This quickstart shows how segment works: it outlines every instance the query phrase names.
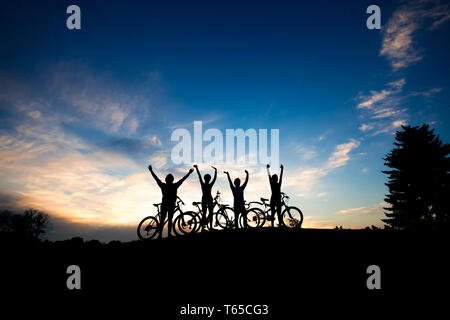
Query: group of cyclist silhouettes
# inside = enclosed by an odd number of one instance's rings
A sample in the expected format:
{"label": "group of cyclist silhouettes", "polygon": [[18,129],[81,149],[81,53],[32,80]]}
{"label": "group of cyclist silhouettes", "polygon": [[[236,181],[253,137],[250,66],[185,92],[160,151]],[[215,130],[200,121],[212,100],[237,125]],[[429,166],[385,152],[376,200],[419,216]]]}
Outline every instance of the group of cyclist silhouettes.
{"label": "group of cyclist silhouettes", "polygon": [[[168,217],[168,237],[171,236],[173,214],[174,214],[176,206],[177,194],[178,189],[194,170],[193,168],[189,169],[188,173],[178,181],[174,183],[174,176],[169,173],[165,178],[165,183],[160,180],[154,172],[150,164],[148,168],[160,188],[162,193],[161,212],[161,221],[165,222]],[[196,164],[194,167],[197,172],[202,191],[202,231],[208,218],[208,213],[212,216],[214,206],[211,191],[217,177],[217,168],[213,167],[215,176],[211,179],[211,174],[205,174],[203,178]],[[228,181],[234,198],[235,228],[239,227],[238,221],[240,215],[246,215],[244,195],[244,189],[246,188],[249,178],[249,173],[245,169],[246,177],[244,182],[241,186],[241,179],[236,178],[233,184],[228,170],[223,172],[227,175]],[[270,200],[271,211],[273,214],[271,218],[274,222],[276,212],[279,223],[281,220],[281,187],[284,167],[281,165],[280,177],[276,174],[271,175],[269,169],[271,165],[267,164],[267,171],[272,194]],[[164,223],[161,223],[158,231],[160,237],[162,237]],[[244,227],[246,227],[247,219],[244,219]]]}

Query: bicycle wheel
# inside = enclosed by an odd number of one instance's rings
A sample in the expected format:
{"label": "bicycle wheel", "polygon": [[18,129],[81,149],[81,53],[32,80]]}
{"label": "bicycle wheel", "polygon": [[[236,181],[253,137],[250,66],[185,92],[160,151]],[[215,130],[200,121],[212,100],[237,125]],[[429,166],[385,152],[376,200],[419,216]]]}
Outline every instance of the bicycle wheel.
{"label": "bicycle wheel", "polygon": [[159,224],[156,218],[152,216],[147,216],[149,217],[144,218],[139,224],[137,228],[137,234],[140,240],[147,240],[151,239],[155,237],[158,231],[158,228]]}
{"label": "bicycle wheel", "polygon": [[184,212],[177,216],[175,220],[174,221],[173,226],[175,234],[180,235],[190,234],[193,233],[197,232],[200,227],[200,218],[195,212],[187,211],[189,212]]}
{"label": "bicycle wheel", "polygon": [[256,228],[260,226],[261,216],[263,214],[261,210],[256,208],[252,208],[245,213],[247,214],[244,214],[239,217],[239,224],[240,228],[245,228],[245,218],[247,221],[247,227],[250,228]]}
{"label": "bicycle wheel", "polygon": [[277,220],[279,223],[283,223],[278,221],[278,217],[276,213],[275,216],[275,218],[272,214],[272,210],[269,208],[265,213],[264,217],[265,219],[265,224],[268,226],[272,227],[279,226],[279,224],[277,224]]}
{"label": "bicycle wheel", "polygon": [[222,211],[219,211],[212,214],[211,221],[210,220],[208,224],[209,224],[210,230],[222,230],[227,229],[230,225],[230,223],[227,214]]}
{"label": "bicycle wheel", "polygon": [[221,209],[221,211],[227,219],[222,220],[222,225],[221,225],[223,229],[232,229],[234,226],[235,213],[233,209],[234,208],[232,208],[228,206],[223,206]]}
{"label": "bicycle wheel", "polygon": [[294,228],[301,228],[301,227],[303,220],[303,214],[299,208],[295,207],[287,207],[283,210],[282,215],[283,222],[282,220],[282,222],[285,227]]}
{"label": "bicycle wheel", "polygon": [[258,208],[254,208],[258,211],[259,218],[260,220],[258,225],[257,228],[260,228],[264,226],[266,222],[266,216],[264,210]]}

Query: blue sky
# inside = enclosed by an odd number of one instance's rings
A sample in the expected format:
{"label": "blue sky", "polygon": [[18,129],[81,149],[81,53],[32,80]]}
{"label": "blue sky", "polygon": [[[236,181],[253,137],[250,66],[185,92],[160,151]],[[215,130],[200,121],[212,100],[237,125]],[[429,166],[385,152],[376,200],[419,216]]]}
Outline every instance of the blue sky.
{"label": "blue sky", "polygon": [[[117,234],[106,230],[122,228],[121,239],[134,239],[133,226],[153,209],[150,203],[160,201],[159,191],[145,168],[152,162],[161,176],[170,171],[179,176],[189,167],[175,167],[170,158],[170,134],[176,128],[192,129],[194,120],[202,120],[205,128],[276,128],[280,130],[280,158],[286,168],[285,191],[292,195],[291,203],[301,207],[305,215],[305,227],[331,227],[338,225],[355,228],[372,224],[381,225],[383,199],[386,192],[382,158],[392,148],[393,134],[403,124],[431,124],[444,141],[450,141],[449,114],[449,2],[429,1],[380,1],[376,3],[381,9],[381,30],[367,30],[366,23],[368,1],[261,2],[226,1],[163,2],[147,1],[111,2],[101,1],[76,1],[81,9],[81,30],[67,30],[65,9],[73,2],[2,2],[0,13],[1,42],[0,47],[0,191],[3,207],[35,207],[51,213],[56,222],[53,237],[69,237],[78,232],[93,237],[101,230],[103,239],[111,239]],[[247,198],[256,199],[269,193],[263,164],[252,167]],[[184,199],[198,200],[198,183],[193,176],[179,192]],[[231,201],[224,177],[220,176],[216,187],[224,192],[224,201]],[[232,174],[243,176],[243,166],[237,165],[230,167]]]}

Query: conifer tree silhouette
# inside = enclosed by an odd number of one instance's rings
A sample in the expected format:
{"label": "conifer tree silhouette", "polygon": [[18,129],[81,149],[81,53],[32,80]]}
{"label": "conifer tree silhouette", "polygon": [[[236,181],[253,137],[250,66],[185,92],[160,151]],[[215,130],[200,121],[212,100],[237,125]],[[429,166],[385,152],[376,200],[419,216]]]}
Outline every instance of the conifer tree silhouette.
{"label": "conifer tree silhouette", "polygon": [[442,143],[438,136],[434,134],[434,130],[425,124],[419,127],[402,126],[402,130],[397,131],[393,150],[384,157],[385,163],[391,170],[382,171],[389,176],[387,184],[389,193],[384,200],[391,206],[385,208],[385,214],[387,218],[381,220],[391,227],[397,229],[414,229],[424,227],[449,227],[450,213],[450,160],[448,156],[450,152],[450,145]]}

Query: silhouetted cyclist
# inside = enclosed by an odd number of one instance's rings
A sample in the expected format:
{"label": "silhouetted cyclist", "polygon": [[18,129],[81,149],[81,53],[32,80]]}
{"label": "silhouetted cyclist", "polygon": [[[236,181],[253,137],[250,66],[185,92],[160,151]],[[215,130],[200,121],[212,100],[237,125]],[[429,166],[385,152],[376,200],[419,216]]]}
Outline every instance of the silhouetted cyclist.
{"label": "silhouetted cyclist", "polygon": [[165,219],[168,214],[168,237],[171,237],[172,225],[172,220],[175,209],[177,196],[177,190],[179,186],[183,183],[194,170],[191,168],[187,174],[181,179],[178,182],[174,183],[174,179],[173,175],[169,173],[166,177],[164,183],[159,179],[153,171],[152,167],[153,166],[149,165],[148,169],[157,183],[160,188],[162,193],[161,214],[161,222],[159,225],[159,231],[158,229],[159,236],[161,239]]}
{"label": "silhouetted cyclist", "polygon": [[[244,197],[244,190],[248,182],[249,174],[247,170],[245,170],[246,176],[246,180],[242,186],[240,186],[240,178],[235,178],[233,186],[229,173],[226,171],[224,171],[228,178],[229,184],[233,194],[234,200],[235,223],[235,227],[238,228],[239,215],[242,214],[246,217],[246,213]],[[244,227],[247,227],[247,220],[248,219],[244,218]]]}
{"label": "silhouetted cyclist", "polygon": [[[212,217],[213,211],[213,199],[211,193],[212,187],[216,181],[217,175],[217,169],[212,166],[215,171],[214,176],[211,182],[211,174],[204,174],[204,182],[197,165],[194,165],[198,175],[201,186],[202,192],[202,221],[201,225],[202,227],[202,232],[207,222],[207,214],[209,210],[209,216]],[[212,228],[212,221],[211,223],[211,230]]]}
{"label": "silhouetted cyclist", "polygon": [[267,164],[267,171],[269,179],[271,189],[272,193],[270,201],[270,205],[272,214],[271,221],[272,227],[274,227],[275,213],[277,214],[278,220],[280,226],[282,225],[281,208],[282,207],[281,200],[281,187],[284,167],[281,164],[280,169],[281,167],[280,178],[278,182],[278,176],[275,174],[271,176],[269,169],[271,165]]}

